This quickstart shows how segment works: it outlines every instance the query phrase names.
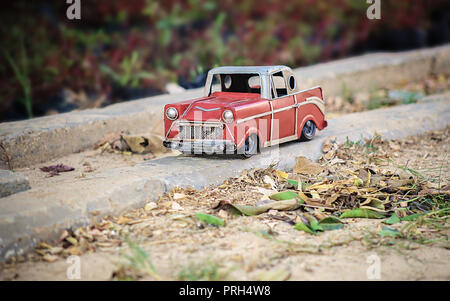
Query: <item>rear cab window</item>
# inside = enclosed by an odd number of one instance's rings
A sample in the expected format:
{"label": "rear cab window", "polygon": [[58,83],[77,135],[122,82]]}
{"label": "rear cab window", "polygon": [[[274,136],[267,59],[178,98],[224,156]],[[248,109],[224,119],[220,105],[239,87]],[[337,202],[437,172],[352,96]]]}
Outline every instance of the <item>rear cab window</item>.
{"label": "rear cab window", "polygon": [[246,93],[250,93],[261,94],[261,80],[259,74],[255,73],[239,73],[235,74],[214,74],[213,84],[211,88],[211,93],[218,92],[225,92]]}

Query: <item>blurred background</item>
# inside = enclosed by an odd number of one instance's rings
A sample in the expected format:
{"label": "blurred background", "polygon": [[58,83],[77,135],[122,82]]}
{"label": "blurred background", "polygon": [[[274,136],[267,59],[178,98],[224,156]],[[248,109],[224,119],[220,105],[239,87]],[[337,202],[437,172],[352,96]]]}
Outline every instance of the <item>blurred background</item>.
{"label": "blurred background", "polygon": [[68,20],[65,12],[70,5],[64,0],[16,0],[1,4],[0,103],[0,122],[24,119],[81,109],[102,107],[117,102],[165,93],[169,90],[191,89],[203,86],[208,69],[223,65],[260,65],[283,64],[292,68],[375,51],[396,51],[433,46],[449,42],[450,1],[432,0],[403,1],[381,0],[381,20],[369,20],[366,16],[367,0],[331,0],[325,1],[303,0],[288,1],[248,0],[233,1],[169,0],[162,1],[142,0],[81,0],[81,20]]}

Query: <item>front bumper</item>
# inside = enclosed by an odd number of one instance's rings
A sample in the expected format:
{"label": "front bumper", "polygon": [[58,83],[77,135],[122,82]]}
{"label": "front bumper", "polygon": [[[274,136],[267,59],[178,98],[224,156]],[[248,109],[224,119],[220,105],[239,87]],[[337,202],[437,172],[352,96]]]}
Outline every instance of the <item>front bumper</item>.
{"label": "front bumper", "polygon": [[163,146],[167,148],[174,149],[178,150],[184,153],[199,154],[233,154],[236,150],[236,145],[232,141],[226,140],[200,140],[190,141],[174,140],[170,141],[168,140],[163,141]]}

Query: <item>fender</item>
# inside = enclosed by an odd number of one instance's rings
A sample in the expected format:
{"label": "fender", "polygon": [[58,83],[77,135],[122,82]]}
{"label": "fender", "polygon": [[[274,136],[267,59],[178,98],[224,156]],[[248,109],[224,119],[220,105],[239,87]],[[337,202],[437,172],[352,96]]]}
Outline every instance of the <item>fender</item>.
{"label": "fender", "polygon": [[[323,123],[319,123],[317,119],[311,114],[309,114],[305,116],[299,125],[297,134],[298,138],[300,138],[302,134],[303,127],[307,121],[311,121],[310,120],[314,122],[316,126],[320,131],[322,129],[327,125],[323,126]],[[321,128],[318,127],[320,126]],[[326,121],[325,122],[326,124]]]}
{"label": "fender", "polygon": [[240,142],[236,143],[237,149],[241,148],[244,144],[246,139],[252,134],[256,134],[258,137],[259,143],[259,147],[262,148],[263,144],[260,132],[256,127],[251,127],[247,129],[243,138],[238,141]]}

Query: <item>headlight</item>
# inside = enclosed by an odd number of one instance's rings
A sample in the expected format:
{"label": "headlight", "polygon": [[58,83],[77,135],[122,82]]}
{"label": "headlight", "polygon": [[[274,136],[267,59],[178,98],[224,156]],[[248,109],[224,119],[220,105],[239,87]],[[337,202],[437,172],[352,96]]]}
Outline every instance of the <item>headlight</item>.
{"label": "headlight", "polygon": [[224,122],[229,123],[233,122],[234,118],[233,112],[229,110],[225,110],[222,115]]}
{"label": "headlight", "polygon": [[178,117],[178,112],[175,108],[171,107],[166,110],[166,115],[168,119],[173,120],[177,119]]}

